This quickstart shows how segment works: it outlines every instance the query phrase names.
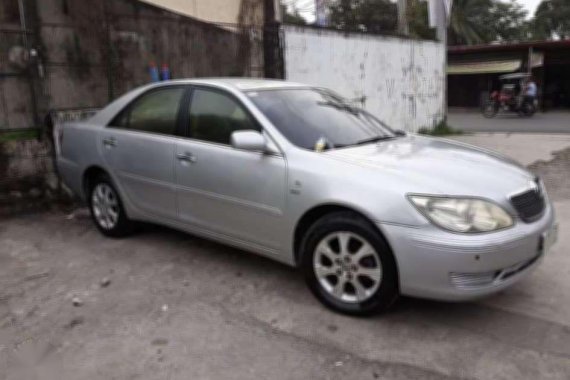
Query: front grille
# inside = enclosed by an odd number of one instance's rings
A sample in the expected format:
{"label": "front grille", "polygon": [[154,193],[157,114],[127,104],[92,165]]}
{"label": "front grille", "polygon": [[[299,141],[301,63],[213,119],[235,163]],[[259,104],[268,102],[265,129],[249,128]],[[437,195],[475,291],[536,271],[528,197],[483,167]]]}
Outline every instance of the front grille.
{"label": "front grille", "polygon": [[537,219],[541,215],[545,208],[545,200],[539,185],[534,188],[511,197],[511,202],[521,219],[526,222],[531,222]]}

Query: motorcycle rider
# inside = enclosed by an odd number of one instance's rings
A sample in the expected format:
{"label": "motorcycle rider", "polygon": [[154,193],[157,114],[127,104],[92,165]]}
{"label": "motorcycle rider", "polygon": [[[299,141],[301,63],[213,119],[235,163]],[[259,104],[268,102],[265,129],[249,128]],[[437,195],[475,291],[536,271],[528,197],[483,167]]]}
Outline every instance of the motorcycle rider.
{"label": "motorcycle rider", "polygon": [[535,82],[534,81],[533,77],[529,77],[526,81],[525,85],[524,92],[523,104],[529,104],[534,105],[535,100],[537,96],[537,86]]}

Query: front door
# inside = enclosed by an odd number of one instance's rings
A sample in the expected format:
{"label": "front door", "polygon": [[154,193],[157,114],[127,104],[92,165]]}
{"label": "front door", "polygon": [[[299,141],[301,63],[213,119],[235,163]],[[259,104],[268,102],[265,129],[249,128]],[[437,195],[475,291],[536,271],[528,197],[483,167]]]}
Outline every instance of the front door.
{"label": "front door", "polygon": [[178,140],[176,147],[176,159],[175,168],[178,187],[178,196],[179,218],[183,221],[226,236],[279,251],[279,234],[282,229],[286,179],[286,163],[282,156],[233,149],[230,145],[231,132],[238,130],[261,130],[258,124],[237,99],[227,93],[216,90],[197,88],[193,92],[188,114],[189,132],[190,138]]}
{"label": "front door", "polygon": [[181,86],[175,87],[171,86],[150,90],[132,102],[111,124],[100,132],[99,138],[104,157],[123,194],[139,211],[172,219],[176,219],[176,189],[174,177],[174,154],[179,110],[186,88]]}

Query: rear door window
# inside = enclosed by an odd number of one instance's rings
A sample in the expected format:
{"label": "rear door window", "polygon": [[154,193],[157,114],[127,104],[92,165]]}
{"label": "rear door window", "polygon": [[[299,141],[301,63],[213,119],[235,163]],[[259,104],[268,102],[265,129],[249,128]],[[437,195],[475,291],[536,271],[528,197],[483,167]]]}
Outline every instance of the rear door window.
{"label": "rear door window", "polygon": [[145,132],[172,135],[176,134],[179,107],[185,91],[185,87],[177,87],[173,88],[168,88],[152,90],[133,101],[111,124],[114,127]]}

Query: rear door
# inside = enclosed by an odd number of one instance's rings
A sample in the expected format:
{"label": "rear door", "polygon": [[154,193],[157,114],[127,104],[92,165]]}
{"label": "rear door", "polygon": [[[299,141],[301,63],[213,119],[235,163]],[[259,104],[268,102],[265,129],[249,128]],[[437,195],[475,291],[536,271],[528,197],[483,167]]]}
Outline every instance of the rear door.
{"label": "rear door", "polygon": [[176,219],[176,187],[174,177],[174,161],[175,143],[179,129],[179,111],[188,87],[184,86],[168,86],[149,90],[130,103],[109,125],[101,131],[99,138],[103,155],[123,193],[137,209],[143,212],[172,219]]}
{"label": "rear door", "polygon": [[224,91],[208,88],[197,88],[192,92],[190,107],[186,110],[189,133],[189,138],[179,140],[176,145],[176,157],[175,168],[178,187],[178,197],[179,217],[183,221],[211,231],[274,250],[280,249],[278,242],[283,220],[283,211],[285,199],[286,164],[283,156],[234,149],[230,144],[231,133],[238,130],[256,130],[263,132],[260,126],[243,105],[232,95]]}

